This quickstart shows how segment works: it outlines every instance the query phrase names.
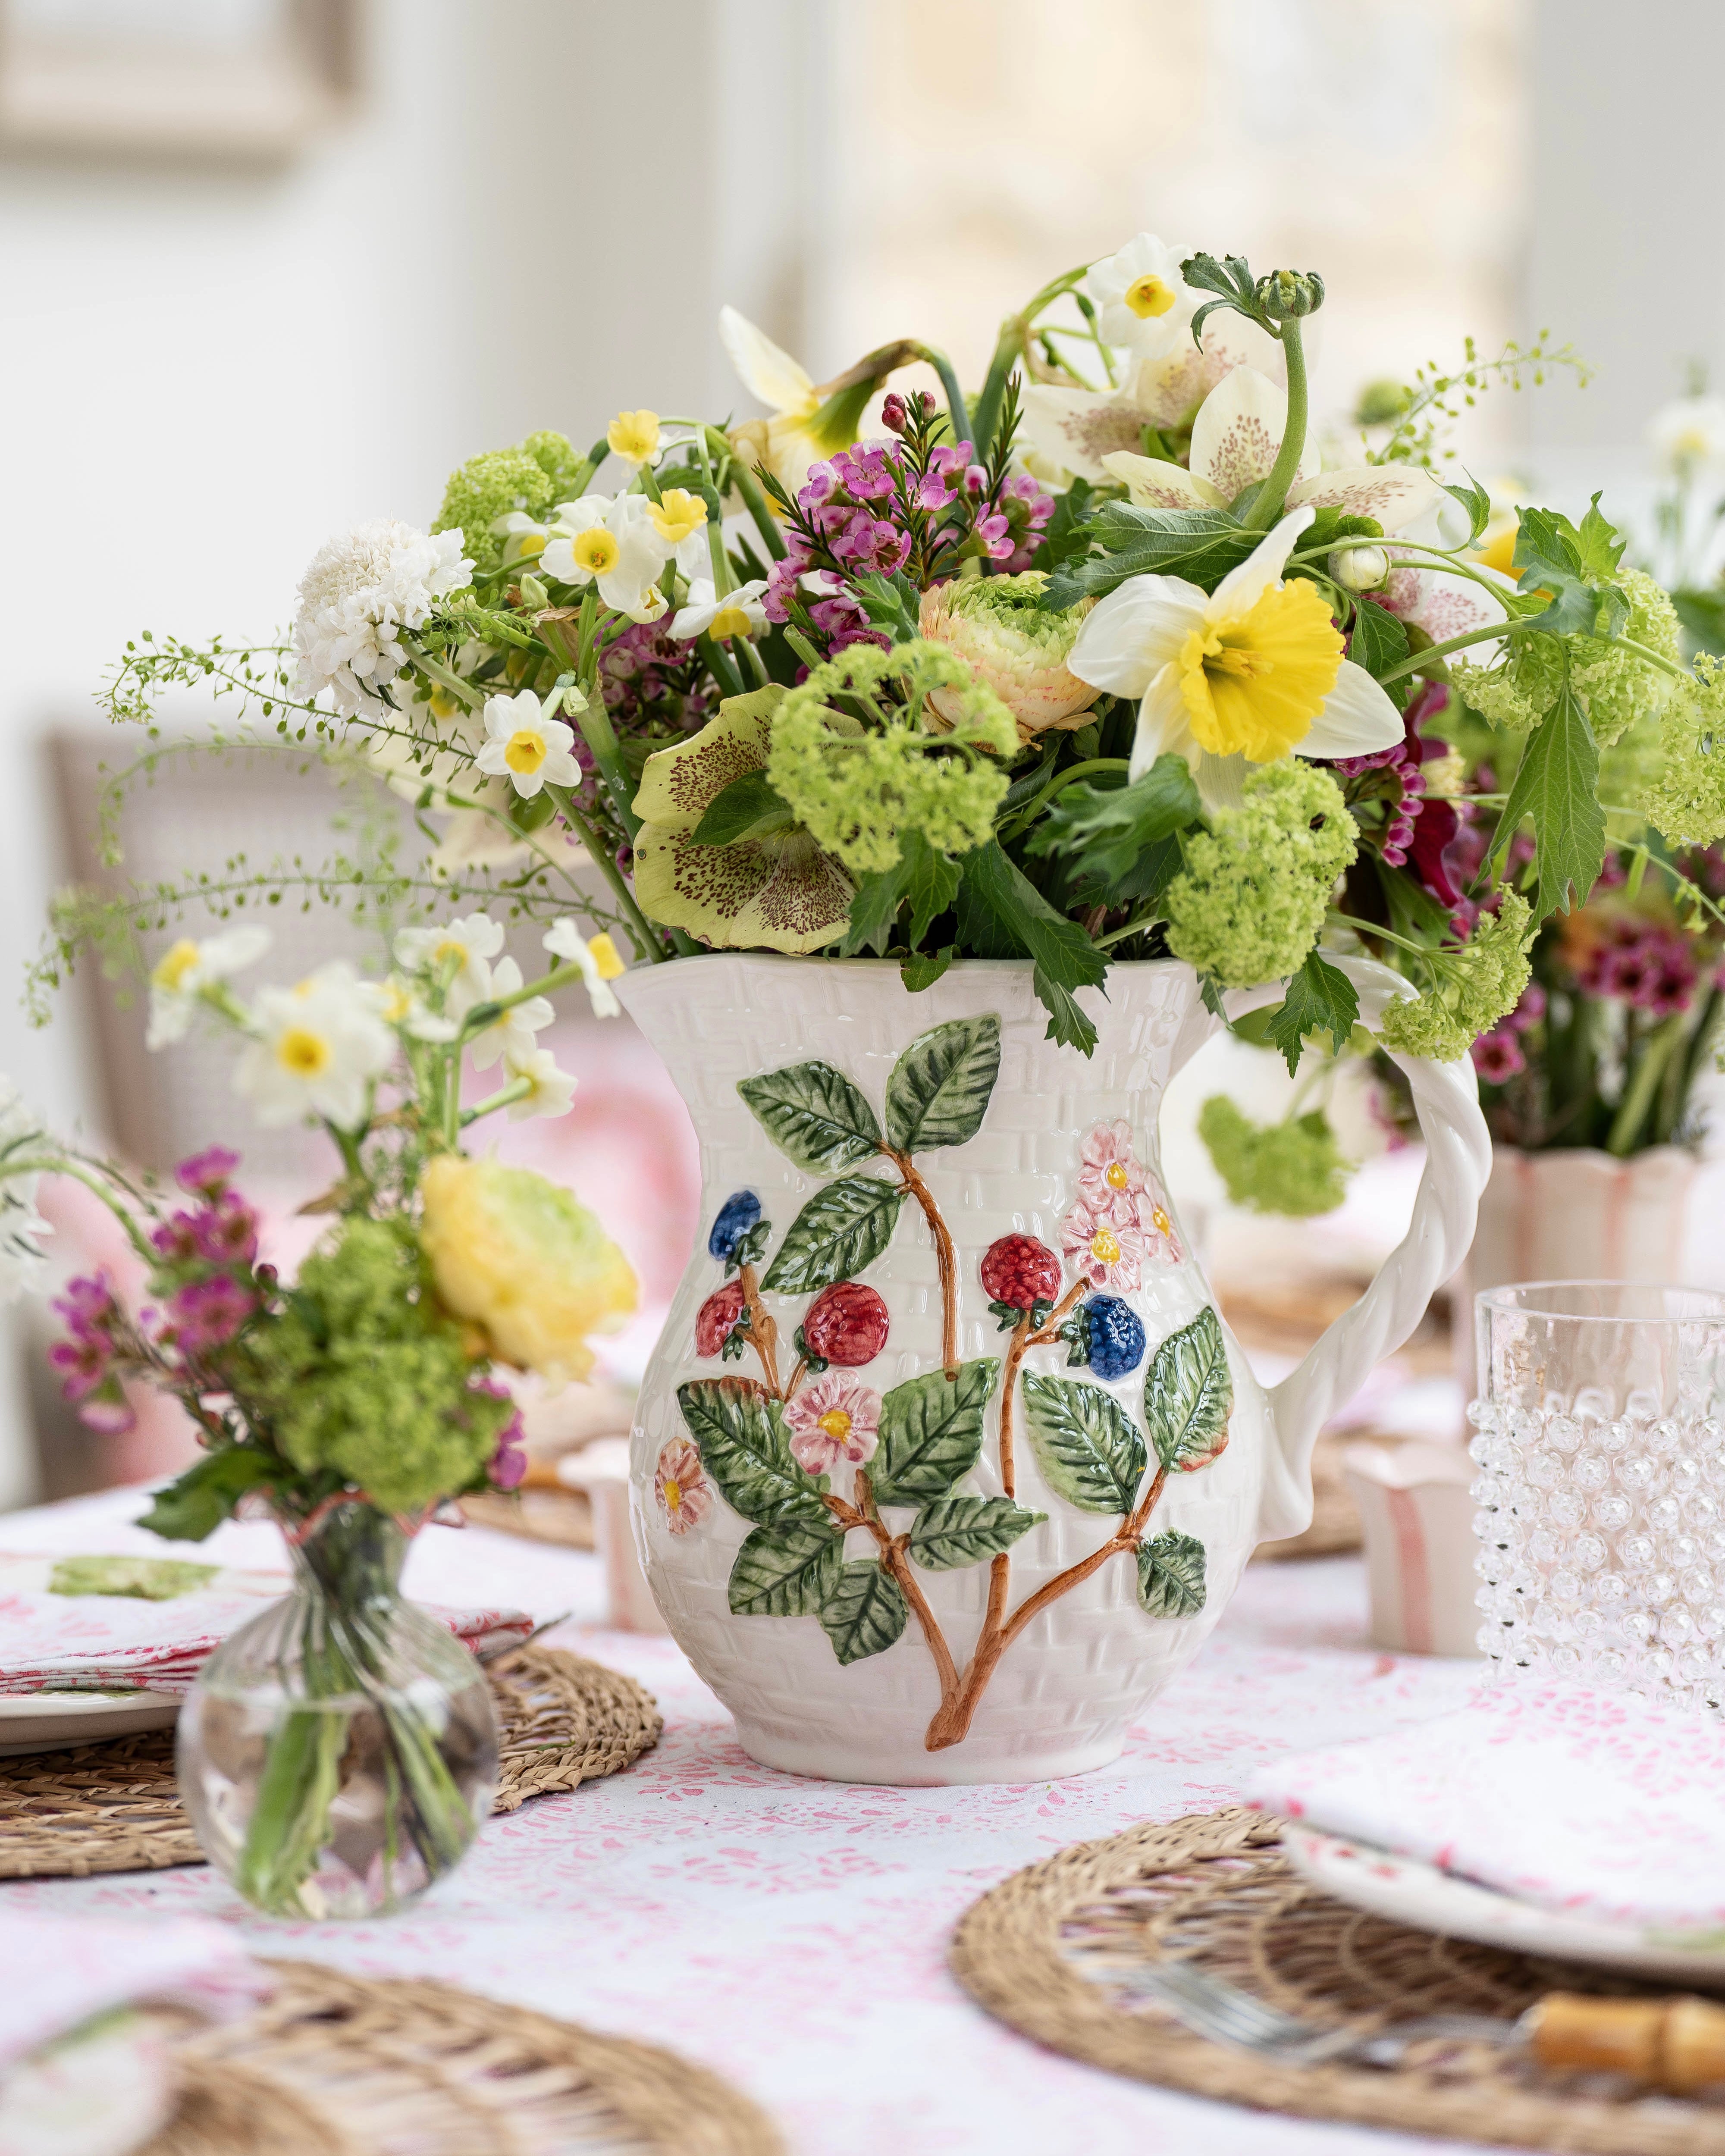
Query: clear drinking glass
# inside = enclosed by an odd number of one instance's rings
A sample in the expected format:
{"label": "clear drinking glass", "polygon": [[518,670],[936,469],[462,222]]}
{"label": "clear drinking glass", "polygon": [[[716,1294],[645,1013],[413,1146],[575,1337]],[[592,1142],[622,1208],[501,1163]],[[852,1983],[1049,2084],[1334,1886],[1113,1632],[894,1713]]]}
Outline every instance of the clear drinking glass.
{"label": "clear drinking glass", "polygon": [[208,1658],[180,1714],[177,1742],[178,1782],[203,1851],[251,1903],[270,1914],[321,1918],[370,1916],[410,1901],[462,1858],[492,1804],[497,1763],[497,1731],[489,1681],[466,1645],[398,1593],[407,1538],[395,1521],[361,1502],[335,1505],[300,1541],[289,1540],[295,1572],[293,1591],[228,1638]]}
{"label": "clear drinking glass", "polygon": [[1467,1410],[1473,1434],[1481,1650],[1499,1670],[1528,1669],[1717,1708],[1725,1702],[1725,1294],[1605,1281],[1497,1286],[1475,1298],[1480,1396]]}

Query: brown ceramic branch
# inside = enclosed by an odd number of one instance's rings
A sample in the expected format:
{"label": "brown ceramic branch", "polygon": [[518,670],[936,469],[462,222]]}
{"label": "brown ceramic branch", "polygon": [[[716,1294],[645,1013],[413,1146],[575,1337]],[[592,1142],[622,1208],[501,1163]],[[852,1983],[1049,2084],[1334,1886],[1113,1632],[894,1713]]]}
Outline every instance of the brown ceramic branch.
{"label": "brown ceramic branch", "polygon": [[959,1680],[956,1664],[937,1618],[913,1573],[906,1553],[907,1537],[892,1537],[875,1511],[868,1476],[860,1469],[856,1480],[860,1506],[854,1506],[831,1493],[823,1493],[823,1502],[845,1529],[864,1528],[870,1533],[880,1551],[880,1562],[897,1584],[918,1621],[935,1663],[942,1692],[942,1712],[957,1692]]}
{"label": "brown ceramic branch", "polygon": [[936,1253],[942,1299],[942,1362],[948,1380],[956,1380],[959,1368],[957,1260],[952,1240],[936,1200],[914,1165],[911,1155],[882,1146],[881,1152],[892,1162],[902,1178],[904,1191],[916,1199],[930,1228]]}
{"label": "brown ceramic branch", "polygon": [[752,1264],[743,1263],[737,1270],[743,1293],[743,1306],[749,1317],[749,1336],[759,1359],[769,1394],[780,1401],[789,1396],[780,1384],[776,1358],[778,1332],[776,1322],[767,1312],[761,1298],[757,1272]]}

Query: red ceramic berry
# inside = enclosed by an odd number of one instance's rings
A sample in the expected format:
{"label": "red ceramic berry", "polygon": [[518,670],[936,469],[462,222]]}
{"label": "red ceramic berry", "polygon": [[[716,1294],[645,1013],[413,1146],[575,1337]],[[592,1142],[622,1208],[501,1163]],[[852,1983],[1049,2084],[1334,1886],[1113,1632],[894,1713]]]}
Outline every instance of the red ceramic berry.
{"label": "red ceramic berry", "polygon": [[1037,1238],[1024,1234],[1013,1234],[997,1240],[985,1254],[980,1270],[983,1286],[992,1301],[1012,1309],[1028,1310],[1039,1301],[1053,1301],[1059,1295],[1061,1278],[1059,1261],[1050,1250]]}
{"label": "red ceramic berry", "polygon": [[708,1297],[700,1308],[696,1324],[696,1343],[697,1353],[704,1358],[719,1355],[729,1333],[742,1312],[743,1291],[741,1281],[732,1281]]}
{"label": "red ceramic berry", "polygon": [[861,1366],[871,1361],[885,1347],[890,1328],[887,1308],[879,1293],[869,1286],[845,1281],[823,1290],[809,1309],[803,1324],[803,1337],[810,1352],[829,1363],[845,1368]]}

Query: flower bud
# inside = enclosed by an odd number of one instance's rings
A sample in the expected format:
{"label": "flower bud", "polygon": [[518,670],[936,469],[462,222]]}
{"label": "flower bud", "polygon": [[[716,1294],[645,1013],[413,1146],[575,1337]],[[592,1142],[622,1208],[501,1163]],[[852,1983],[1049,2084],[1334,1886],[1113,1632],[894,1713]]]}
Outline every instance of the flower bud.
{"label": "flower bud", "polygon": [[1317,274],[1278,270],[1258,278],[1254,292],[1258,306],[1269,319],[1280,321],[1313,314],[1322,306],[1325,295],[1322,280]]}
{"label": "flower bud", "polygon": [[881,413],[881,424],[889,432],[901,435],[906,425],[908,415],[904,398],[896,392],[889,393],[884,400]]}
{"label": "flower bud", "polygon": [[550,605],[550,594],[547,588],[539,578],[531,573],[522,574],[518,583],[522,607],[534,609],[543,609]]}
{"label": "flower bud", "polygon": [[1357,593],[1375,590],[1388,580],[1391,567],[1387,551],[1380,546],[1356,544],[1337,548],[1328,557],[1328,572],[1343,588]]}

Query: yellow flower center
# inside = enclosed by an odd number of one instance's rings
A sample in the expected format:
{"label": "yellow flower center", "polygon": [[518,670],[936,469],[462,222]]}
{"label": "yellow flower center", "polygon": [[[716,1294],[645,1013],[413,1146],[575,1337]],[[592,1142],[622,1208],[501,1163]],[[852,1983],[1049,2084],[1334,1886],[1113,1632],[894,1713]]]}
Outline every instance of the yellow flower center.
{"label": "yellow flower center", "polygon": [[412,1006],[410,996],[399,983],[392,981],[385,985],[382,992],[381,1006],[382,1014],[388,1023],[399,1025],[409,1016]]}
{"label": "yellow flower center", "polygon": [[1110,1163],[1105,1173],[1104,1179],[1110,1187],[1117,1190],[1126,1189],[1129,1180],[1127,1171],[1122,1163],[1116,1161]]}
{"label": "yellow flower center", "polygon": [[327,1067],[331,1059],[329,1044],[325,1037],[304,1027],[290,1027],[279,1038],[276,1049],[278,1060],[283,1067],[297,1077],[308,1078],[316,1075]]}
{"label": "yellow flower center", "polygon": [[658,448],[660,429],[659,415],[649,409],[619,412],[608,427],[607,441],[611,451],[627,460],[639,464],[650,458]]}
{"label": "yellow flower center", "polygon": [[1170,1217],[1164,1209],[1158,1205],[1153,1209],[1152,1219],[1157,1231],[1165,1236],[1172,1233],[1172,1222]]}
{"label": "yellow flower center", "polygon": [[750,624],[748,615],[743,608],[734,606],[721,608],[710,626],[709,634],[716,641],[749,633]]}
{"label": "yellow flower center", "polygon": [[616,566],[621,551],[615,536],[602,526],[583,531],[574,540],[572,549],[576,563],[579,567],[594,576],[604,575]]}
{"label": "yellow flower center", "polygon": [[1253,762],[1271,762],[1291,751],[1305,737],[1335,685],[1343,656],[1343,640],[1323,601],[1308,580],[1296,579],[1280,588],[1266,588],[1245,614],[1192,630],[1178,659],[1180,685],[1192,732],[1203,749],[1219,755],[1243,754]]}
{"label": "yellow flower center", "polygon": [[619,978],[626,969],[609,933],[601,933],[590,940],[588,947],[600,979],[606,980]]}
{"label": "yellow flower center", "polygon": [[818,1418],[818,1427],[836,1443],[842,1444],[847,1440],[852,1425],[852,1417],[843,1409],[835,1408],[828,1410]]}
{"label": "yellow flower center", "polygon": [[1118,1262],[1122,1255],[1122,1246],[1112,1229],[1105,1226],[1098,1229],[1092,1240],[1091,1246],[1091,1255],[1104,1265],[1111,1265]]}
{"label": "yellow flower center", "polygon": [[182,938],[176,941],[153,969],[151,977],[152,984],[168,992],[178,991],[187,974],[198,963],[199,946],[194,939]]}
{"label": "yellow flower center", "polygon": [[1176,292],[1166,281],[1155,275],[1147,274],[1135,280],[1124,294],[1125,305],[1140,320],[1158,317],[1167,313],[1175,304]]}
{"label": "yellow flower center", "polygon": [[667,1477],[663,1484],[664,1499],[668,1512],[675,1516],[680,1508],[682,1496],[679,1485],[675,1480]]}
{"label": "yellow flower center", "polygon": [[436,947],[434,961],[434,966],[439,968],[451,961],[454,962],[458,970],[465,965],[470,955],[465,944],[457,939],[447,937],[441,941]]}
{"label": "yellow flower center", "polygon": [[535,729],[518,729],[511,736],[505,750],[505,762],[512,772],[525,775],[537,772],[546,759],[547,747],[544,737]]}
{"label": "yellow flower center", "polygon": [[680,487],[665,490],[660,501],[649,505],[649,516],[660,536],[670,544],[677,544],[706,524],[708,512],[704,500]]}
{"label": "yellow flower center", "polygon": [[439,686],[433,688],[429,700],[430,708],[434,716],[440,720],[447,720],[455,715],[461,708],[460,700],[445,688]]}
{"label": "yellow flower center", "polygon": [[542,553],[547,543],[547,534],[542,531],[532,531],[517,535],[517,558],[525,559],[536,557]]}

